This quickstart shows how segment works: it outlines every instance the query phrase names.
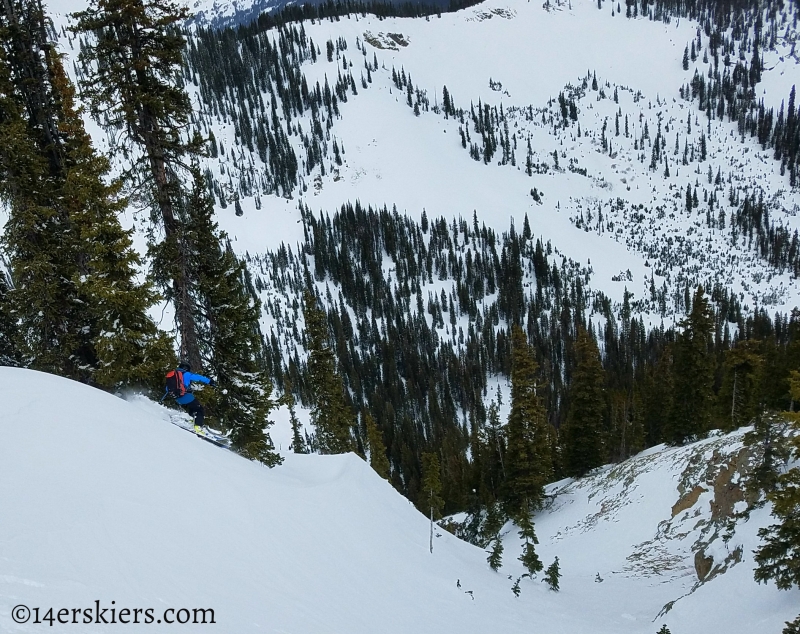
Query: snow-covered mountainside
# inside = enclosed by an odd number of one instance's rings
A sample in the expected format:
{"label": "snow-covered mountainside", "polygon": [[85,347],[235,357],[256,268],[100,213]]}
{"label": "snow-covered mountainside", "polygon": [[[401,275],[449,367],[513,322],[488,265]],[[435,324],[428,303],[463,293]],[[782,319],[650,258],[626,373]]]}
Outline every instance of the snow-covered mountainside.
{"label": "snow-covered mountainside", "polygon": [[[422,213],[470,218],[475,210],[480,220],[501,231],[512,216],[519,228],[527,212],[535,234],[551,240],[570,257],[594,268],[593,285],[620,302],[626,285],[638,300],[651,300],[651,279],[658,290],[666,283],[669,297],[689,283],[718,281],[743,294],[744,303],[792,308],[798,296],[789,271],[775,271],[741,238],[732,237],[730,222],[719,224],[720,209],[728,217],[735,206],[728,202],[730,186],[749,192],[764,192],[773,221],[795,228],[796,200],[773,160],[748,137],[741,142],[734,123],[707,119],[692,101],[680,98],[680,88],[690,83],[695,71],[708,72],[700,57],[684,72],[680,66],[684,47],[697,38],[697,24],[683,19],[670,24],[611,15],[613,2],[601,12],[589,0],[580,0],[571,5],[552,5],[549,11],[530,3],[487,4],[430,20],[357,18],[303,26],[308,37],[318,44],[343,38],[348,48],[329,62],[321,55],[316,63],[300,65],[309,85],[333,83],[351,65],[359,93],[340,105],[341,119],[334,119],[329,135],[345,148],[341,166],[331,163],[326,174],[300,174],[301,197],[313,211],[329,211],[348,201],[392,206],[417,218]],[[468,143],[482,143],[471,122],[423,108],[418,118],[407,104],[405,91],[392,84],[391,68],[412,77],[416,101],[421,90],[429,107],[440,106],[445,85],[456,107],[472,112],[481,103],[499,111],[498,132],[512,135],[513,159],[499,151],[489,162],[472,160],[461,144],[459,127],[472,136]],[[237,237],[239,249],[257,253],[269,246],[262,223],[274,224],[274,215],[294,212],[296,205],[265,199],[263,213],[247,205],[242,219],[229,214],[224,226]],[[776,111],[800,75],[800,66],[787,54],[793,39],[787,35],[786,50],[765,51],[765,77],[758,91]],[[578,121],[562,126],[557,96],[562,92],[576,100]],[[653,140],[659,133],[671,174],[665,179],[663,161],[650,170]],[[235,142],[234,124],[220,125],[216,138],[228,147]],[[700,207],[686,212],[686,187],[698,188]],[[358,79],[375,58],[378,66],[365,90]],[[220,158],[214,170],[242,166],[242,157]],[[531,139],[533,176],[526,175],[527,140]],[[271,231],[271,240],[297,237]],[[710,211],[706,198],[713,193],[716,201]],[[534,188],[543,194],[538,202],[530,194]],[[699,160],[702,136],[707,156]],[[307,152],[296,146],[301,162]],[[591,90],[595,75],[600,87]]]}
{"label": "snow-covered mountainside", "polygon": [[[736,292],[745,306],[789,310],[797,303],[796,262],[788,243],[797,227],[797,198],[772,151],[743,130],[751,124],[698,109],[699,82],[717,70],[730,76],[737,62],[750,63],[752,47],[734,47],[742,35],[735,25],[728,31],[733,55],[715,46],[711,55],[705,26],[686,19],[627,18],[615,2],[586,0],[539,4],[513,0],[503,4],[488,2],[453,13],[417,19],[355,15],[303,24],[303,44],[272,30],[255,38],[281,48],[281,71],[243,42],[221,51],[216,45],[189,55],[190,87],[197,104],[197,127],[222,147],[206,165],[217,195],[219,217],[239,253],[260,253],[303,240],[297,199],[316,213],[331,212],[347,201],[391,207],[418,219],[422,213],[479,220],[502,231],[513,217],[519,228],[527,212],[534,232],[592,271],[592,286],[620,303],[626,287],[645,313],[680,314],[685,286],[722,284]],[[787,5],[760,35],[770,46],[760,48],[761,76],[752,99],[773,110],[773,123],[800,75],[796,52],[796,4]],[[326,78],[339,106],[297,110],[298,95],[289,96],[282,84],[325,88]],[[774,255],[765,244],[785,227],[789,241]],[[60,21],[81,2],[57,0],[52,4]],[[744,200],[765,204],[756,217],[743,219]],[[442,99],[445,86],[459,116],[448,115]],[[77,42],[62,40],[66,54],[75,56]],[[392,68],[404,75],[402,84],[392,83]],[[684,71],[681,57],[691,47],[693,54]],[[687,206],[687,187],[698,203]],[[243,215],[237,217],[233,203],[238,198]],[[312,55],[306,38],[321,52]]]}
{"label": "snow-covered mountainside", "polygon": [[[167,422],[169,411],[138,397],[129,402],[64,379],[25,370],[0,368],[0,518],[0,631],[39,632],[44,624],[15,624],[11,609],[22,604],[44,616],[50,607],[70,624],[53,624],[51,632],[73,631],[96,602],[130,622],[130,631],[150,631],[121,609],[152,609],[153,618],[185,618],[195,608],[213,608],[217,630],[229,632],[453,632],[654,633],[666,622],[674,634],[774,632],[795,613],[800,590],[781,592],[751,580],[757,529],[770,521],[767,508],[731,525],[725,522],[743,503],[737,479],[745,461],[740,432],[677,449],[656,448],[579,482],[552,484],[550,506],[537,516],[538,552],[546,565],[558,555],[562,569],[561,592],[552,592],[539,580],[522,580],[519,598],[511,592],[512,580],[522,573],[515,530],[507,525],[505,565],[495,573],[486,564],[486,553],[436,528],[433,554],[429,553],[429,522],[356,456],[285,455],[285,464],[270,470],[205,442]],[[95,624],[83,631],[114,632],[118,624]],[[189,624],[190,632],[215,627]]]}

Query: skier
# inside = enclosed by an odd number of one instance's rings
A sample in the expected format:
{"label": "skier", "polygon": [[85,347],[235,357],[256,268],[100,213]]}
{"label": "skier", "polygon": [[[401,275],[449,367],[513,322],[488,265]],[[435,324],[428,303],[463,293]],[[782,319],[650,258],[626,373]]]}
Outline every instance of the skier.
{"label": "skier", "polygon": [[166,374],[166,381],[165,398],[172,395],[182,408],[194,418],[194,431],[198,433],[202,430],[204,418],[204,409],[191,391],[191,382],[200,382],[215,388],[216,384],[214,380],[199,374],[192,373],[190,364],[184,361],[179,364],[177,369]]}

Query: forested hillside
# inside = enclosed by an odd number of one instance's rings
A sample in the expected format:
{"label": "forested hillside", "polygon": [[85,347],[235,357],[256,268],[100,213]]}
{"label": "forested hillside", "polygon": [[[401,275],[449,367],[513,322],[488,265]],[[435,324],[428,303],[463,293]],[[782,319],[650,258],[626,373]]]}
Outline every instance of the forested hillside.
{"label": "forested hillside", "polygon": [[164,369],[182,360],[214,377],[219,390],[204,393],[210,422],[229,434],[236,452],[270,466],[281,464],[268,432],[277,405],[291,410],[294,452],[357,453],[421,510],[437,518],[465,511],[497,545],[504,520],[515,520],[524,538],[523,564],[530,574],[541,572],[531,515],[543,505],[547,482],[585,475],[662,443],[681,445],[752,423],[769,437],[773,412],[794,410],[800,358],[798,179],[800,147],[796,2],[616,2],[612,0],[436,6],[342,3],[287,8],[244,21],[249,5],[197,17],[178,4],[148,0],[92,0],[87,6],[58,6],[54,24],[38,2],[11,0],[0,10],[0,163],[4,261],[0,284],[0,362],[60,374],[116,393],[160,391]]}

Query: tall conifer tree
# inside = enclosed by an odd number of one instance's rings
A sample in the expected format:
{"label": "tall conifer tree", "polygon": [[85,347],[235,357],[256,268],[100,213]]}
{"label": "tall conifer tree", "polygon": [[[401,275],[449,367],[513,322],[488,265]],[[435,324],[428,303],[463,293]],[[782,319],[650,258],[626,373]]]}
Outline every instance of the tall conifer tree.
{"label": "tall conifer tree", "polygon": [[174,301],[180,337],[180,355],[195,367],[202,366],[197,329],[191,303],[192,283],[185,243],[180,240],[182,219],[180,215],[181,200],[186,196],[180,179],[189,177],[185,166],[192,162],[186,159],[202,152],[202,140],[194,137],[189,141],[187,130],[191,112],[191,103],[180,82],[185,39],[177,28],[188,16],[188,10],[169,0],[91,0],[87,9],[74,15],[78,22],[73,30],[86,38],[80,56],[85,75],[81,88],[90,105],[92,115],[106,127],[124,132],[112,135],[118,145],[115,149],[124,157],[135,156],[128,173],[153,207],[158,232],[163,231],[164,241],[150,245],[156,252],[162,249],[179,254],[168,273],[172,280],[163,286],[168,298]]}
{"label": "tall conifer tree", "polygon": [[745,339],[726,352],[723,367],[723,378],[717,399],[718,405],[718,420],[723,429],[732,430],[749,423],[758,415],[761,398],[761,386],[763,359],[761,355],[759,342]]}
{"label": "tall conifer tree", "polygon": [[385,479],[389,479],[390,465],[386,453],[386,447],[383,441],[382,435],[373,418],[369,412],[364,412],[364,420],[369,451],[369,463],[379,476]]}
{"label": "tall conifer tree", "polygon": [[526,569],[528,575],[533,576],[542,570],[543,565],[535,550],[535,545],[539,543],[535,533],[534,526],[531,516],[532,509],[526,501],[515,518],[515,521],[519,528],[519,535],[524,541],[521,556],[518,558]]}
{"label": "tall conifer tree", "polygon": [[0,268],[0,366],[15,366],[19,364],[19,357],[16,346],[17,332],[17,322],[13,315],[11,305],[8,299],[8,285],[6,275],[2,268]]}
{"label": "tall conifer tree", "polygon": [[336,371],[335,358],[329,343],[329,334],[326,313],[318,306],[316,296],[307,288],[304,293],[304,302],[303,309],[306,331],[306,343],[309,354],[307,364],[309,380],[313,396],[311,419],[316,429],[316,443],[321,453],[345,453],[355,449],[352,432],[354,425],[354,417],[351,409],[345,400],[342,379]]}
{"label": "tall conifer tree", "polygon": [[580,329],[575,346],[576,365],[569,390],[569,409],[563,434],[564,450],[567,474],[580,477],[604,463],[605,455],[603,438],[606,407],[604,391],[604,373],[596,342],[585,329]]}
{"label": "tall conifer tree", "polygon": [[684,330],[677,337],[674,349],[674,397],[671,415],[665,435],[667,441],[674,444],[681,444],[693,438],[701,436],[710,429],[713,401],[713,386],[715,362],[710,350],[714,327],[713,316],[702,286],[699,286],[694,296],[690,315],[678,325]]}
{"label": "tall conifer tree", "polygon": [[213,414],[231,434],[232,445],[242,454],[270,466],[281,463],[266,429],[272,424],[268,417],[276,405],[271,398],[272,384],[265,370],[262,336],[258,326],[260,314],[259,304],[247,289],[245,265],[238,260],[213,219],[213,202],[208,194],[204,178],[196,165],[192,168],[193,190],[187,206],[184,241],[189,255],[191,276],[196,279],[196,300],[189,303],[196,312],[194,319],[199,328],[198,342],[205,367],[209,367],[217,378],[217,389],[207,399]]}
{"label": "tall conifer tree", "polygon": [[444,501],[441,496],[442,491],[441,472],[440,462],[436,453],[429,453],[427,452],[422,454],[422,475],[421,488],[418,506],[426,515],[431,514],[434,520],[441,519],[444,507]]}
{"label": "tall conifer tree", "polygon": [[136,270],[140,262],[131,245],[130,232],[123,231],[116,216],[126,203],[118,197],[119,183],[105,184],[103,179],[109,168],[107,160],[95,154],[74,103],[74,90],[62,67],[60,57],[47,39],[48,22],[39,0],[8,0],[0,14],[0,124],[4,141],[0,149],[0,193],[12,209],[3,240],[9,253],[13,286],[8,299],[19,322],[18,345],[25,365],[113,388],[134,384],[155,384],[163,364],[171,362],[171,344],[145,313],[157,298],[150,285],[135,282]]}
{"label": "tall conifer tree", "polygon": [[537,508],[543,500],[545,486],[552,474],[552,460],[550,454],[550,432],[544,408],[538,393],[538,365],[524,333],[519,325],[513,325],[512,331],[511,408],[506,428],[507,444],[505,463],[506,478],[503,484],[503,498],[508,514],[514,518],[524,510]]}

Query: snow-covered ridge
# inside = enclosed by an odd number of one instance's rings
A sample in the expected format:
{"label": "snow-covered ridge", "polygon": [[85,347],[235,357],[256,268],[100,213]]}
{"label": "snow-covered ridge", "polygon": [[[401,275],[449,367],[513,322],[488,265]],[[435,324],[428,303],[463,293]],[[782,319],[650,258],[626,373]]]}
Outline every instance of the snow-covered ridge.
{"label": "snow-covered ridge", "polygon": [[[764,508],[734,526],[727,542],[712,532],[719,493],[736,482],[734,464],[741,452],[741,433],[677,449],[656,448],[582,481],[551,485],[552,504],[536,518],[539,557],[548,564],[557,554],[562,564],[561,592],[554,593],[538,580],[524,580],[520,597],[514,598],[509,578],[521,574],[515,530],[507,526],[505,564],[497,574],[488,569],[484,552],[437,529],[433,555],[428,550],[428,521],[356,456],[287,455],[285,464],[271,470],[208,444],[166,422],[166,410],[137,398],[129,402],[61,378],[25,370],[0,368],[0,510],[0,631],[40,632],[42,625],[13,623],[12,607],[89,608],[98,600],[106,607],[153,608],[156,615],[169,608],[214,608],[218,628],[239,632],[531,632],[652,634],[665,622],[674,633],[779,631],[783,621],[794,617],[800,591],[780,592],[752,581],[752,554],[757,529],[771,520]],[[706,583],[699,584],[694,554],[699,544],[704,561],[712,560]],[[93,625],[92,632],[114,632],[119,625]],[[74,631],[75,626],[55,623],[54,632]],[[149,631],[147,627],[128,624],[129,631]],[[728,559],[726,572],[712,572]]]}

